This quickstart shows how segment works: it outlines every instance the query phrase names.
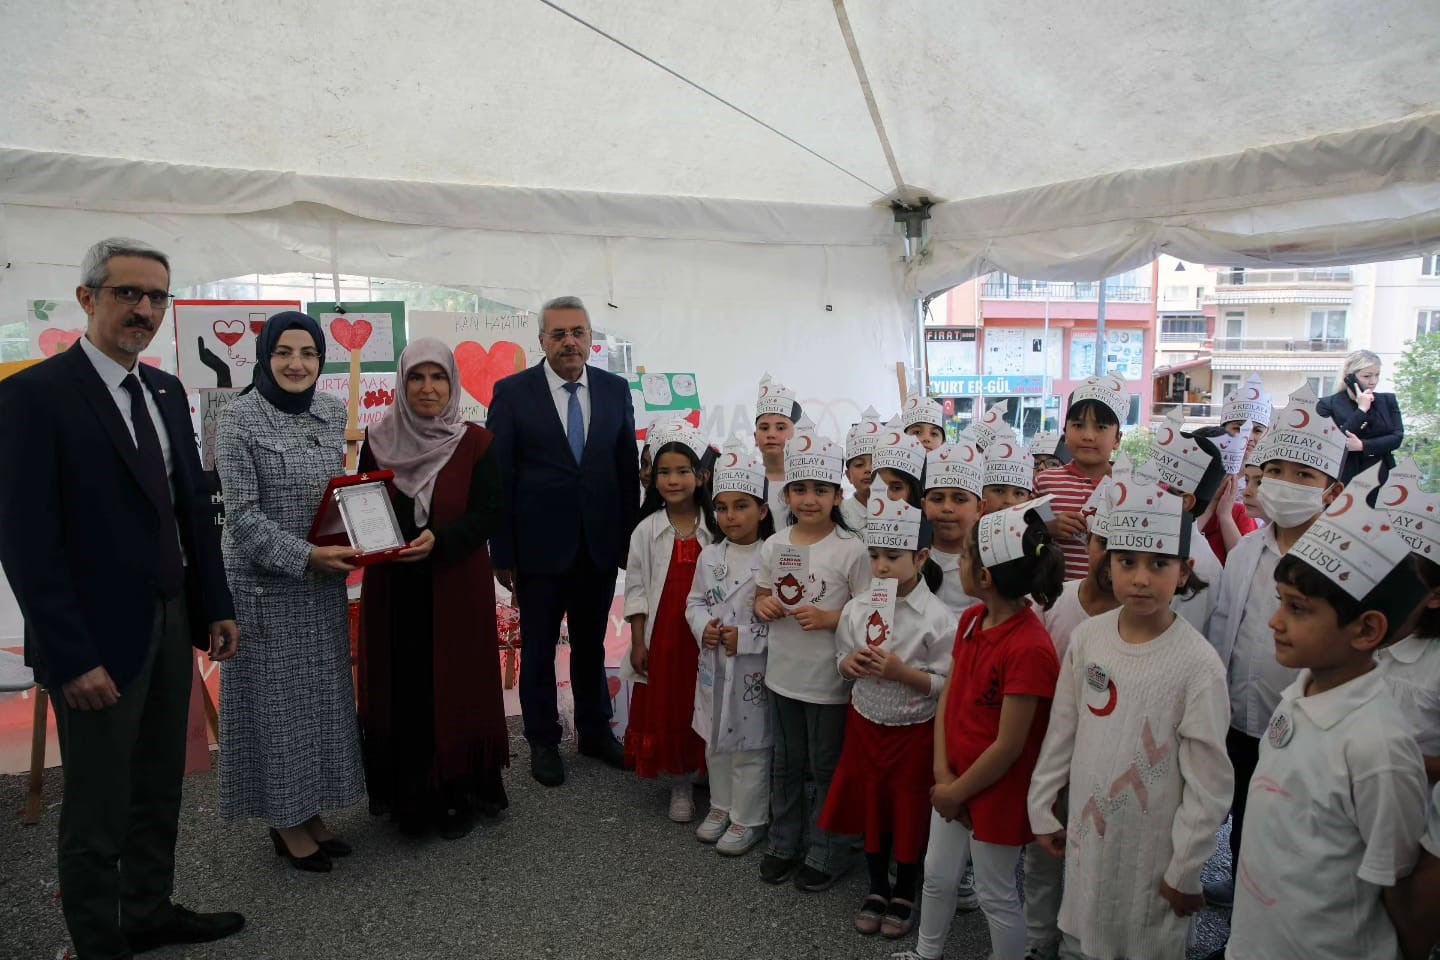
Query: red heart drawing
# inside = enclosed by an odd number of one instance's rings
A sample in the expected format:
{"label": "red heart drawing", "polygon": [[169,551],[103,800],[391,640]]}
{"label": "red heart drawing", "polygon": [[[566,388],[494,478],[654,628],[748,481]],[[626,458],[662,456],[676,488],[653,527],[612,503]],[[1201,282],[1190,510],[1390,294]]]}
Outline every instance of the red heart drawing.
{"label": "red heart drawing", "polygon": [[212,324],[212,329],[216,337],[228,347],[232,347],[242,339],[246,330],[246,324],[240,320],[228,321],[217,321]]}
{"label": "red heart drawing", "polygon": [[622,682],[618,676],[611,676],[607,678],[609,694],[612,700],[620,693],[622,686]]}
{"label": "red heart drawing", "polygon": [[488,407],[492,400],[495,383],[499,380],[524,369],[526,365],[525,351],[519,345],[509,341],[497,341],[488,351],[481,345],[472,341],[463,341],[455,349],[455,358],[462,386],[475,400]]}
{"label": "red heart drawing", "polygon": [[38,344],[42,354],[47,357],[54,356],[75,344],[83,334],[83,331],[76,329],[67,330],[63,329],[50,328],[42,331],[38,337]]}
{"label": "red heart drawing", "polygon": [[372,323],[363,319],[352,322],[342,317],[332,321],[330,325],[331,337],[346,350],[353,351],[361,350],[368,341],[373,330]]}
{"label": "red heart drawing", "polygon": [[592,353],[599,354],[602,349],[602,344],[592,344]]}

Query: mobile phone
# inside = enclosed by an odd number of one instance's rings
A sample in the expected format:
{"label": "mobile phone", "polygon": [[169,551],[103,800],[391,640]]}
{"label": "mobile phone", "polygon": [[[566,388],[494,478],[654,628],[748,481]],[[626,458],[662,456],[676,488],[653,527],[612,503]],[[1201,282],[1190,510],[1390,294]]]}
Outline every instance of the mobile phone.
{"label": "mobile phone", "polygon": [[1344,383],[1349,391],[1352,395],[1359,395],[1363,390],[1355,374],[1347,374],[1344,378]]}

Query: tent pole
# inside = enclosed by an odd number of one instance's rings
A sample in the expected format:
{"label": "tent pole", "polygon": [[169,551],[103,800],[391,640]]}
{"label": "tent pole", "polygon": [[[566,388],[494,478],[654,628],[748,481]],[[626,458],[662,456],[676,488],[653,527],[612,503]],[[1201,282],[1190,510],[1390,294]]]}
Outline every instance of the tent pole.
{"label": "tent pole", "polygon": [[1106,370],[1104,344],[1106,335],[1106,278],[1102,277],[1100,281],[1100,286],[1097,301],[1095,376],[1105,376]]}
{"label": "tent pole", "polygon": [[[930,200],[921,197],[915,206],[908,206],[899,202],[892,203],[892,212],[895,222],[904,224],[904,259],[907,266],[912,265],[919,255],[923,244],[924,223],[929,219]],[[928,370],[925,352],[925,301],[917,297],[914,301],[914,340],[911,352],[912,365],[915,373],[915,396],[923,397],[928,395]]]}

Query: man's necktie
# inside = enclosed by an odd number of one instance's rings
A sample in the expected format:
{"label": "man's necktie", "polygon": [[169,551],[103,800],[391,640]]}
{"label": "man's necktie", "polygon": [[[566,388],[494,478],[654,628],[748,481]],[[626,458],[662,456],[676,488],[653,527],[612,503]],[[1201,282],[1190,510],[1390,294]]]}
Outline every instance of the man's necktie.
{"label": "man's necktie", "polygon": [[175,513],[162,451],[157,432],[146,405],[142,386],[133,372],[122,381],[122,386],[131,397],[131,417],[138,454],[140,479],[152,501],[168,508],[161,511],[161,525],[158,564],[158,587],[165,598],[173,598],[179,594],[183,585],[183,564],[177,535]]}
{"label": "man's necktie", "polygon": [[564,388],[569,394],[567,413],[567,432],[569,444],[573,455],[577,463],[581,462],[586,439],[585,433],[583,413],[578,395],[578,391],[581,385],[577,382],[563,384]]}

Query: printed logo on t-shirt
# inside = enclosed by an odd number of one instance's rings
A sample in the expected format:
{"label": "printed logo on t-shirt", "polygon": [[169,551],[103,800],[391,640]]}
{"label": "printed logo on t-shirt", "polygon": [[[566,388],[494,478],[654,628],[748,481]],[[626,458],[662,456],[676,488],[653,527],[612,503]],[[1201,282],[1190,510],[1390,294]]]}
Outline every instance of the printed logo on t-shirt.
{"label": "printed logo on t-shirt", "polygon": [[1102,665],[1092,662],[1085,667],[1085,680],[1086,684],[1085,697],[1086,706],[1092,714],[1098,717],[1106,717],[1113,713],[1118,703],[1118,690]]}
{"label": "printed logo on t-shirt", "polygon": [[1268,728],[1267,735],[1270,743],[1275,749],[1283,748],[1292,740],[1294,733],[1294,725],[1288,713],[1280,709],[1272,718]]}
{"label": "printed logo on t-shirt", "polygon": [[975,701],[976,706],[992,709],[1000,709],[1003,701],[1003,684],[999,665],[995,665],[990,668],[988,681],[985,688],[981,694]]}

